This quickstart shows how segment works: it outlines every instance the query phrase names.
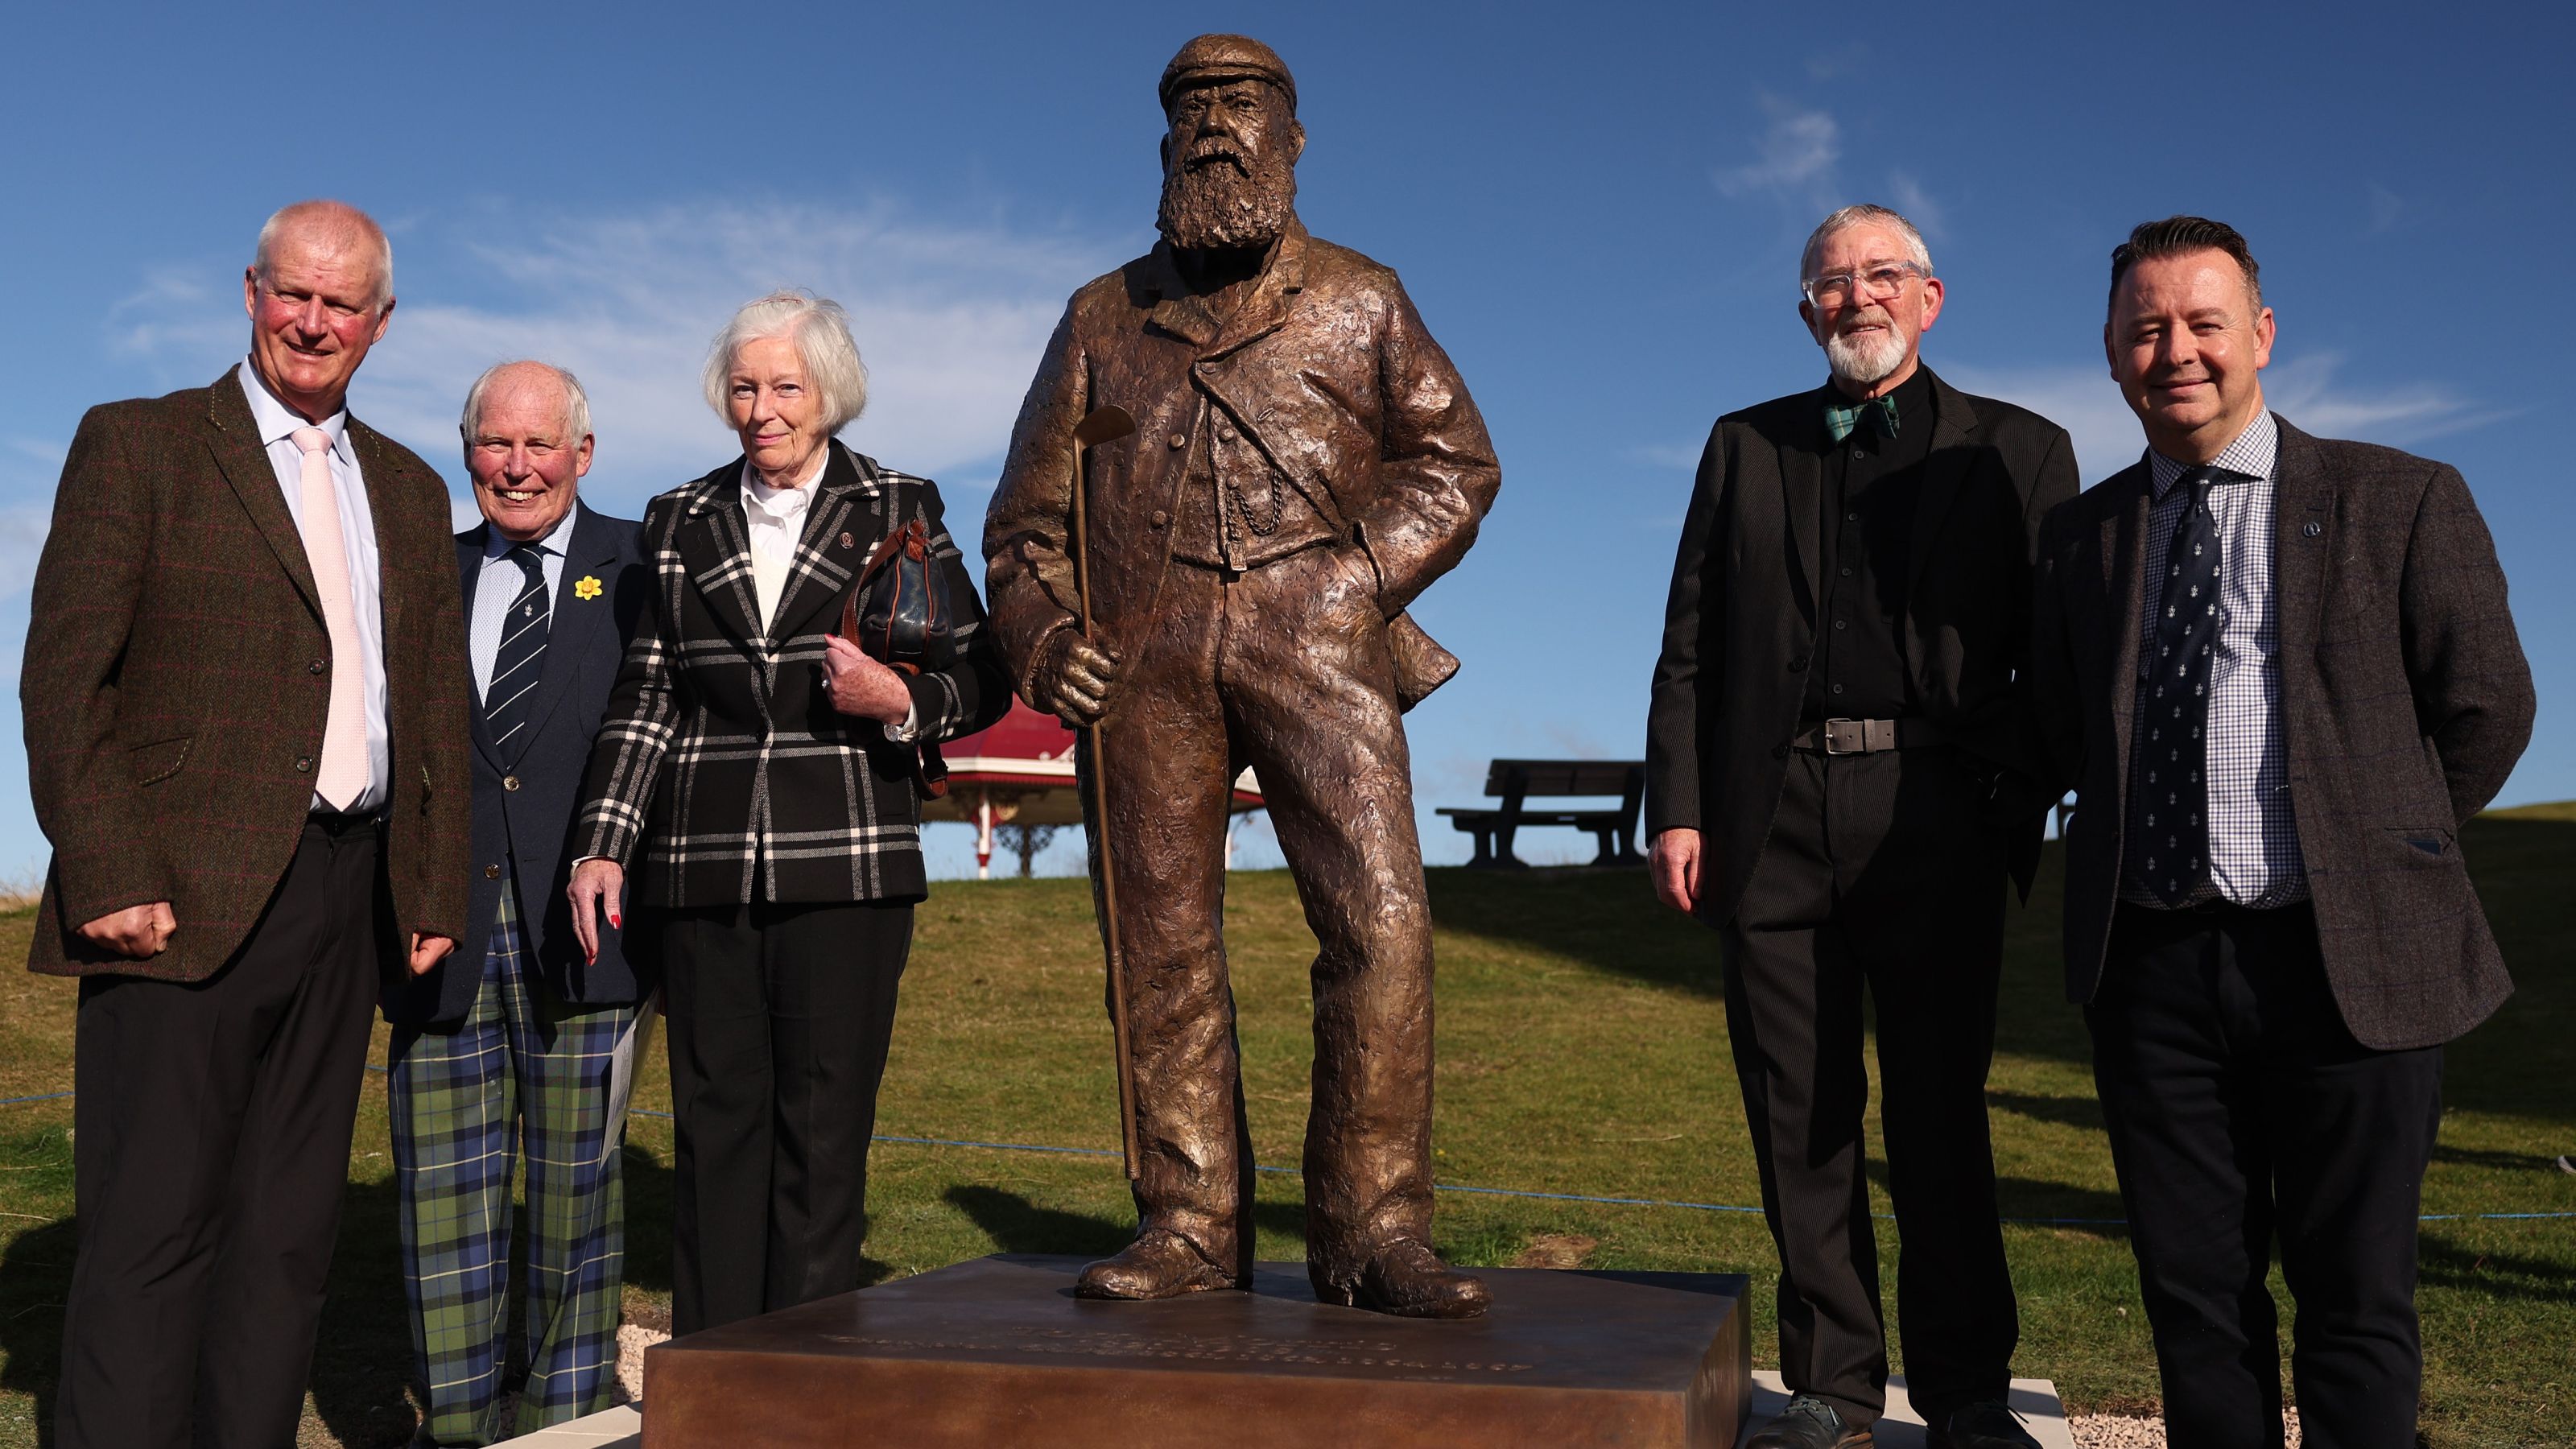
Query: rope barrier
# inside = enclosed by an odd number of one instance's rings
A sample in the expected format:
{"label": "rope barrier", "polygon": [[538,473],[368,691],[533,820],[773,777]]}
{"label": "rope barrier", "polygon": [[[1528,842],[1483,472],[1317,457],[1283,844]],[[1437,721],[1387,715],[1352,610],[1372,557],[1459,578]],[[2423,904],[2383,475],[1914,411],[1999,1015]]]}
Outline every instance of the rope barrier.
{"label": "rope barrier", "polygon": [[[1728,1205],[1679,1200],[1603,1196],[1436,1183],[1433,1190],[1440,1192],[1615,1206],[1635,1206],[1746,1215],[1761,1214],[1759,1206]],[[1118,1158],[1121,1154],[1115,1150],[879,1134],[872,1141],[896,1145],[917,1145],[1072,1156]],[[2443,1213],[2421,1215],[2420,1222],[2576,1220],[2576,1211],[2555,1212]],[[1998,1220],[2007,1225],[2081,1227],[2127,1227],[2126,1219],[2067,1217],[2005,1217]],[[0,1106],[67,1098],[74,1094],[67,1092],[0,1101]],[[1256,1172],[1300,1177],[1299,1169],[1256,1164]],[[632,1107],[629,1114],[674,1121],[673,1113]],[[368,1071],[383,1074],[387,1068],[370,1063]],[[1874,1214],[1875,1219],[1893,1221],[1893,1214]]]}

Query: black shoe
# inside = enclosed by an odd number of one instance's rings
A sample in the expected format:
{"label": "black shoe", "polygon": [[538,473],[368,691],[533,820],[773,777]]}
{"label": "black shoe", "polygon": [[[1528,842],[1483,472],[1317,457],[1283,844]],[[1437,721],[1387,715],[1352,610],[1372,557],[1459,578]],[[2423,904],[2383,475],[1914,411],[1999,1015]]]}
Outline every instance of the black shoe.
{"label": "black shoe", "polygon": [[2024,1427],[2019,1415],[2002,1403],[1989,1401],[1967,1405],[1952,1411],[1943,1423],[1932,1428],[1926,1438],[1930,1449],[2041,1449]]}
{"label": "black shoe", "polygon": [[1802,1393],[1793,1396],[1780,1413],[1757,1429],[1745,1443],[1744,1449],[1868,1449],[1874,1444],[1870,1428],[1849,1426],[1837,1409],[1821,1398]]}

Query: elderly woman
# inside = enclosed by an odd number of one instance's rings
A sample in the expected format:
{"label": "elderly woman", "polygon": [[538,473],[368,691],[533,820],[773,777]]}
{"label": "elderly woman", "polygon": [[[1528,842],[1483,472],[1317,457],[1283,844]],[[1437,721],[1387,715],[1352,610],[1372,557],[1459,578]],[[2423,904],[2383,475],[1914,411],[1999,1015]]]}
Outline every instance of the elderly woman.
{"label": "elderly woman", "polygon": [[[915,903],[927,895],[915,784],[915,746],[983,728],[1007,708],[1008,689],[932,482],[884,468],[834,439],[864,405],[866,374],[838,304],[784,291],[745,305],[713,344],[704,376],[707,400],[740,438],[742,456],[650,502],[643,530],[655,582],[593,749],[574,835],[573,916],[586,947],[627,906],[639,913],[627,946],[657,955],[663,972],[677,1133],[673,1329],[683,1334],[859,1287],[866,1160]],[[907,677],[834,635],[844,603],[877,543],[918,519],[954,607],[955,663]]]}

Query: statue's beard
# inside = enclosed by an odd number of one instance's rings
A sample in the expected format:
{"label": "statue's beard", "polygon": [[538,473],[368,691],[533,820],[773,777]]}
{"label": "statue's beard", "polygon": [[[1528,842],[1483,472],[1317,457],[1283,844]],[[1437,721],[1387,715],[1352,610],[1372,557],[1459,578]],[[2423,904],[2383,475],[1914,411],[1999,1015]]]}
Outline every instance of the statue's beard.
{"label": "statue's beard", "polygon": [[1294,215],[1295,182],[1292,163],[1273,149],[1247,167],[1242,160],[1229,154],[1193,165],[1183,160],[1167,168],[1158,217],[1158,228],[1175,248],[1197,250],[1267,247],[1283,234]]}

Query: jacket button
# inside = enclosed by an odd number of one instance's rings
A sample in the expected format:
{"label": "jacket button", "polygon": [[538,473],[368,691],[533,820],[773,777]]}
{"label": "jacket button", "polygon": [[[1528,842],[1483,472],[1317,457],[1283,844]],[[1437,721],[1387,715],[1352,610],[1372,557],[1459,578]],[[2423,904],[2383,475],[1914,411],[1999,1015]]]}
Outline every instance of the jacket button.
{"label": "jacket button", "polygon": [[1230,426],[1220,426],[1217,431],[1219,439],[1226,441],[1233,441],[1236,435],[1234,429]]}
{"label": "jacket button", "polygon": [[1169,519],[1167,511],[1160,509],[1155,509],[1150,516],[1150,522],[1151,526],[1158,529],[1167,526]]}
{"label": "jacket button", "polygon": [[325,660],[317,658],[308,663],[308,673],[318,676],[326,672],[327,665]]}
{"label": "jacket button", "polygon": [[1180,449],[1186,445],[1187,438],[1184,433],[1176,431],[1168,435],[1169,446],[1174,449]]}
{"label": "jacket button", "polygon": [[293,767],[299,772],[309,772],[312,766],[311,756],[297,758]]}
{"label": "jacket button", "polygon": [[486,879],[498,879],[502,874],[501,866],[495,864],[485,866],[484,874]]}
{"label": "jacket button", "polygon": [[1803,672],[1809,667],[1809,656],[1799,655],[1790,659],[1787,664],[1788,670],[1793,673]]}
{"label": "jacket button", "polygon": [[513,774],[504,777],[502,782],[505,790],[510,791],[517,791],[520,787],[521,783],[518,777]]}

